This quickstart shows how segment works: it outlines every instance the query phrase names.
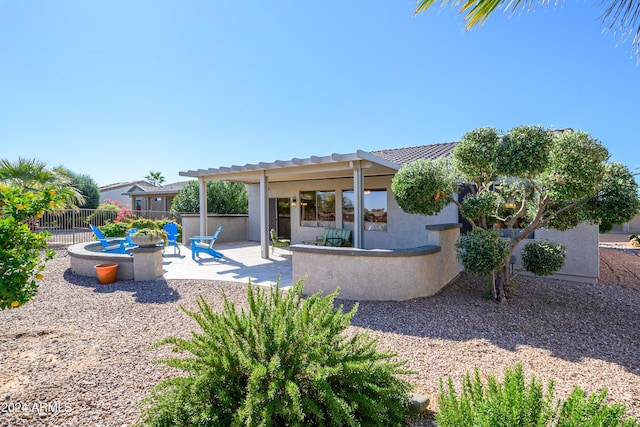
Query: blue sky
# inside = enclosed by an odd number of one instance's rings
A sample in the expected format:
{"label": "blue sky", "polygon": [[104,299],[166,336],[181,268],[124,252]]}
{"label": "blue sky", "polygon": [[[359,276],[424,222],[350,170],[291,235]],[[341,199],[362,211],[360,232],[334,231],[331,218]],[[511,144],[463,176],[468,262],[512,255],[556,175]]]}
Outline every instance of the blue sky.
{"label": "blue sky", "polygon": [[141,179],[150,171],[161,171],[168,183],[183,180],[178,171],[322,155],[454,141],[466,132],[485,125],[507,130],[522,123],[583,130],[604,142],[612,157],[633,169],[640,167],[639,130],[640,65],[632,53],[630,42],[621,43],[616,33],[603,33],[596,2],[568,1],[562,6],[514,14],[496,13],[481,27],[465,32],[463,19],[454,7],[435,8],[414,18],[414,1],[331,0],[319,3],[302,0],[246,1],[132,1],[0,0],[0,159],[35,158],[91,176],[99,185]]}

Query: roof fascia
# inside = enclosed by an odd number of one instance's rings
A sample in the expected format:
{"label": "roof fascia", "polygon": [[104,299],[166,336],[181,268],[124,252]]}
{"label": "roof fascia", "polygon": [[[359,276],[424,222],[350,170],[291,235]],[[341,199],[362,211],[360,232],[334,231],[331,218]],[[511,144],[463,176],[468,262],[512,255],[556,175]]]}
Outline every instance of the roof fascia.
{"label": "roof fascia", "polygon": [[[320,171],[343,170],[351,167],[351,162],[356,161],[367,161],[372,163],[376,163],[394,170],[398,170],[401,166],[365,151],[359,150],[355,153],[343,154],[334,153],[329,156],[313,156],[304,159],[294,158],[285,161],[279,160],[272,162],[261,162],[256,164],[234,165],[228,167],[224,167],[205,169],[191,170],[184,172],[179,172],[180,176],[209,179],[234,179],[234,177],[239,180],[246,179],[257,179],[264,172],[269,176],[284,175],[288,174],[299,173],[302,168],[309,167],[316,171]],[[338,165],[342,163],[346,165]]]}

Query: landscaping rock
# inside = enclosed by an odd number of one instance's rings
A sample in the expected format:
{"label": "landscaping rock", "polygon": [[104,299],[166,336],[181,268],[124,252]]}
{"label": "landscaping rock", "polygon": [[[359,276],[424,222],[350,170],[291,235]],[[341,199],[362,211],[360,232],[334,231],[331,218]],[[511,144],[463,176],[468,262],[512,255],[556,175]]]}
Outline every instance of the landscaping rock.
{"label": "landscaping rock", "polygon": [[428,408],[430,401],[428,397],[415,393],[409,393],[410,406],[410,410],[414,413],[421,413],[425,412]]}

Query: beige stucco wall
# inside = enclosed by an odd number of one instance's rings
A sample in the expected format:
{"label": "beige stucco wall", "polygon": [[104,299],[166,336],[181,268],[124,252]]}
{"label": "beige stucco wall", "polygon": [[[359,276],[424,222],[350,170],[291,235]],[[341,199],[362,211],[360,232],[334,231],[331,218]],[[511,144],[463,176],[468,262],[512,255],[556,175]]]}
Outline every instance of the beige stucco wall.
{"label": "beige stucco wall", "polygon": [[[452,203],[437,215],[433,216],[414,215],[403,212],[396,202],[391,189],[391,176],[365,178],[365,189],[382,189],[387,191],[387,202],[388,216],[387,231],[372,231],[364,230],[363,235],[363,249],[379,249],[412,248],[427,244],[427,233],[424,226],[429,224],[458,223],[458,217],[457,208]],[[342,190],[353,190],[353,179],[333,179],[276,183],[268,183],[268,190],[269,198],[299,198],[299,191],[323,191],[336,190],[336,228],[342,228],[341,220],[342,216]],[[249,213],[248,236],[249,240],[260,241],[260,198],[258,185],[248,185],[249,203]],[[309,227],[300,227],[300,209],[299,205],[291,210],[291,240],[293,245],[314,239],[323,234],[323,228]]]}
{"label": "beige stucco wall", "polygon": [[304,294],[313,294],[320,291],[327,295],[340,286],[339,298],[354,300],[389,300],[400,301],[420,297],[434,295],[459,274],[460,266],[456,259],[453,244],[459,236],[459,228],[455,227],[437,231],[427,231],[434,243],[419,248],[400,250],[340,248],[292,245],[292,277],[296,280],[306,276]]}
{"label": "beige stucco wall", "polygon": [[625,224],[619,225],[614,226],[612,231],[617,232],[633,234],[640,234],[640,214],[637,214],[632,220]]}
{"label": "beige stucco wall", "polygon": [[133,208],[132,204],[131,197],[122,195],[122,193],[127,191],[132,185],[127,185],[126,187],[122,187],[104,191],[101,191],[101,204],[105,199],[116,200],[121,201],[122,205],[131,209]]}
{"label": "beige stucco wall", "polygon": [[[545,239],[562,243],[567,244],[567,256],[564,267],[556,274],[548,277],[552,278],[589,283],[596,283],[599,275],[599,234],[597,225],[582,224],[575,228],[564,231],[560,231],[552,229],[539,229],[535,231],[535,240]],[[526,239],[516,248],[515,254],[516,260],[515,269],[522,269],[521,253],[524,246],[530,240]],[[522,274],[529,274],[527,271]]]}
{"label": "beige stucco wall", "polygon": [[[223,227],[219,236],[217,242],[231,242],[244,241],[248,240],[247,232],[248,228],[248,219],[247,215],[225,215],[209,214],[207,217],[207,231],[205,235],[212,236],[218,226],[222,225]],[[187,246],[190,244],[190,238],[194,236],[200,235],[199,214],[181,214],[182,236],[182,243]]]}

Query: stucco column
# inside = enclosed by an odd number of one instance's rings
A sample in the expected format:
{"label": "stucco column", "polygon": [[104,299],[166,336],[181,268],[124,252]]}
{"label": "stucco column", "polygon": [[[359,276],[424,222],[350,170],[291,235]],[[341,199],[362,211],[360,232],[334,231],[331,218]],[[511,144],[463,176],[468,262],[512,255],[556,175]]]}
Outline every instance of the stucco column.
{"label": "stucco column", "polygon": [[269,258],[269,250],[268,209],[268,178],[265,171],[262,171],[260,178],[260,228],[261,250],[261,257],[267,259]]}
{"label": "stucco column", "polygon": [[200,177],[198,178],[199,184],[199,209],[200,214],[199,235],[202,236],[207,236],[207,193],[206,182],[204,178]]}
{"label": "stucco column", "polygon": [[362,248],[362,239],[364,219],[363,209],[364,207],[364,179],[363,172],[360,161],[357,161],[352,163],[354,174],[353,173],[354,183],[354,219],[353,242],[353,247],[358,248]]}

